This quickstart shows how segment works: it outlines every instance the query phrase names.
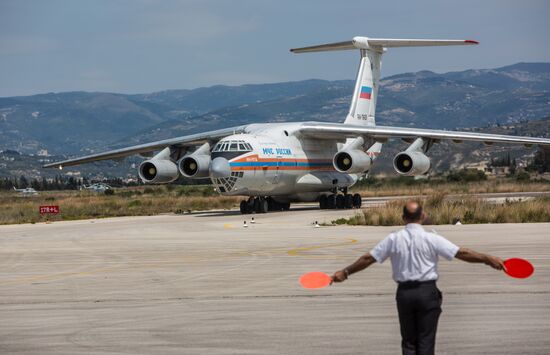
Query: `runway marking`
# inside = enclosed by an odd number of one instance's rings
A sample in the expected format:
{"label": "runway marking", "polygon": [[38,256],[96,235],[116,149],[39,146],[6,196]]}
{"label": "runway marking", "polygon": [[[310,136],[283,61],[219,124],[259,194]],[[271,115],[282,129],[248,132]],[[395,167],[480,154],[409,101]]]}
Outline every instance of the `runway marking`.
{"label": "runway marking", "polygon": [[288,255],[293,256],[308,256],[300,253],[319,249],[328,248],[341,246],[345,246],[355,244],[359,241],[358,240],[351,238],[347,238],[348,242],[342,243],[338,243],[328,244],[318,245],[307,247],[303,247],[292,249],[288,251],[287,252]]}
{"label": "runway marking", "polygon": [[229,223],[227,223],[222,226],[227,229],[231,229],[235,227],[231,224]]}
{"label": "runway marking", "polygon": [[[133,271],[151,268],[159,268],[180,265],[187,262],[201,262],[208,259],[207,257],[192,257],[188,256],[180,259],[166,260],[155,262],[138,262],[137,265],[133,262],[109,267],[104,267],[79,271],[72,271],[49,274],[24,276],[17,278],[0,280],[0,285],[7,285],[25,283],[31,283],[39,281],[52,282],[58,281],[72,277],[81,277],[123,270]],[[230,259],[237,256],[267,257],[271,257],[273,252],[277,253],[281,252],[291,256],[299,256],[311,258],[338,258],[335,256],[306,254],[305,252],[321,249],[328,248],[352,245],[358,243],[358,240],[348,237],[346,242],[334,243],[295,248],[290,250],[283,248],[271,248],[262,250],[250,251],[244,251],[225,255],[224,259],[228,258]]]}

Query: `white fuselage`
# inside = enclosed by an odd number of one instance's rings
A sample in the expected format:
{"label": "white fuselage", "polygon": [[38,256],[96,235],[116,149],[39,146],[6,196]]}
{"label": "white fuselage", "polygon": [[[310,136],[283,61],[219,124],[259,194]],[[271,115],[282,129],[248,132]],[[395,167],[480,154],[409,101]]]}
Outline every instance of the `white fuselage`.
{"label": "white fuselage", "polygon": [[328,193],[338,188],[349,188],[358,180],[359,175],[342,173],[335,170],[332,158],[343,144],[333,140],[308,139],[291,134],[297,125],[292,123],[280,124],[255,124],[248,126],[247,133],[228,136],[219,141],[212,151],[212,158],[223,157],[227,159],[231,168],[231,177],[211,180],[222,195],[270,196],[281,201],[315,201],[321,193]]}
{"label": "white fuselage", "polygon": [[16,191],[20,193],[20,195],[25,196],[38,195],[38,192],[33,188],[25,188],[23,189],[13,189]]}

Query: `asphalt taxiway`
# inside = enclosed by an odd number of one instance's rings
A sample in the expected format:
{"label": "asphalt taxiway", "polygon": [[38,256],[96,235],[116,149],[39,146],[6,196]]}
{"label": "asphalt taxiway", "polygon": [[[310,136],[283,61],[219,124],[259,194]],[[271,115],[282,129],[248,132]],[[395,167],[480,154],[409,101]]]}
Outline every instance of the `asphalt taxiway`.
{"label": "asphalt taxiway", "polygon": [[[391,279],[390,264],[375,265],[344,283],[315,291],[301,289],[297,281],[301,274],[310,271],[332,272],[348,264],[397,227],[313,227],[313,221],[326,222],[355,212],[351,211],[323,211],[305,208],[294,211],[255,216],[255,224],[246,216],[249,227],[243,228],[244,217],[234,211],[77,221],[47,224],[0,226],[0,354],[40,353],[45,354],[169,353],[178,354],[394,354],[400,353],[400,338],[394,298],[395,285]],[[443,292],[444,300],[437,341],[437,354],[544,354],[550,346],[550,224],[503,224],[490,225],[436,226],[437,231],[455,243],[504,257],[525,257],[535,265],[535,274],[527,280],[512,279],[483,265],[472,265],[457,261],[441,261],[439,287]]]}

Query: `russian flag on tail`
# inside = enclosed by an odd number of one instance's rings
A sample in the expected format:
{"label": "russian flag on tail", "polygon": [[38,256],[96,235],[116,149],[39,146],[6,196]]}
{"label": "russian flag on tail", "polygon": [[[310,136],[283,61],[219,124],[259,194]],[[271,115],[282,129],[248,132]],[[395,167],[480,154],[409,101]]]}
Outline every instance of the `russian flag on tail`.
{"label": "russian flag on tail", "polygon": [[363,86],[361,87],[360,98],[365,99],[366,99],[370,100],[371,98],[372,91],[372,87],[367,86]]}

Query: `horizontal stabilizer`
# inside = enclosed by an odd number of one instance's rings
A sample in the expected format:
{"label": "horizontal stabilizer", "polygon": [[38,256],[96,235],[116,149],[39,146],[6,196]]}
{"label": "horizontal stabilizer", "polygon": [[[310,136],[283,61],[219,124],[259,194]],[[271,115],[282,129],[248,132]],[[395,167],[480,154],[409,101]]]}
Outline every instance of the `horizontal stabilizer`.
{"label": "horizontal stabilizer", "polygon": [[327,44],[313,46],[298,48],[290,49],[291,52],[296,53],[316,52],[325,51],[334,51],[341,50],[358,49],[354,45],[353,41],[346,41],[344,42],[339,42]]}
{"label": "horizontal stabilizer", "polygon": [[388,48],[395,47],[412,47],[435,46],[440,46],[463,45],[476,45],[480,43],[473,40],[445,40],[439,39],[435,40],[431,39],[367,39],[370,46],[379,46]]}
{"label": "horizontal stabilizer", "polygon": [[327,51],[331,51],[357,49],[377,49],[399,47],[412,47],[435,46],[466,45],[476,45],[480,43],[473,40],[459,40],[437,39],[389,39],[360,37],[354,37],[353,40],[313,46],[290,49],[291,52],[296,53],[301,53]]}

